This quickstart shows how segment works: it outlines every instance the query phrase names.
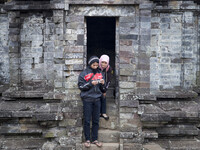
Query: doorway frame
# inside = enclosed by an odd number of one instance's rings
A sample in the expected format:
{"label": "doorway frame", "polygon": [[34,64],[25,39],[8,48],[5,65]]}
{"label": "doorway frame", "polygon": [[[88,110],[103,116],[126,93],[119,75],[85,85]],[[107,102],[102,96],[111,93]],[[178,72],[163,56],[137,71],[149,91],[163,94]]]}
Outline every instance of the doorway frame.
{"label": "doorway frame", "polygon": [[[135,103],[136,91],[137,90],[136,83],[139,78],[137,78],[137,63],[138,59],[136,57],[138,56],[133,53],[138,53],[139,45],[140,29],[140,23],[138,15],[139,13],[139,9],[138,5],[108,5],[110,6],[104,5],[78,5],[74,4],[69,6],[69,11],[68,15],[70,19],[69,24],[68,21],[66,26],[72,28],[72,33],[70,30],[68,35],[73,37],[68,39],[72,41],[70,41],[66,44],[70,47],[72,47],[70,53],[77,52],[81,53],[82,57],[77,59],[77,63],[84,67],[77,71],[77,75],[84,69],[86,68],[87,64],[87,26],[86,17],[116,17],[115,46],[115,66],[116,88],[115,95],[116,93],[115,101],[118,109],[117,116],[117,120],[118,124],[117,127],[120,132],[123,132],[125,128],[130,129],[129,123],[126,122],[128,118],[120,118],[127,114],[133,114],[133,112],[128,112],[131,110],[124,108],[131,106],[132,108]],[[77,44],[77,40],[81,40],[85,41],[81,44]],[[131,118],[128,120],[132,121],[136,118]],[[81,30],[78,33],[76,30],[77,28]],[[79,92],[78,87],[76,92]],[[133,31],[132,27],[135,27]],[[80,100],[76,102],[81,102]]]}

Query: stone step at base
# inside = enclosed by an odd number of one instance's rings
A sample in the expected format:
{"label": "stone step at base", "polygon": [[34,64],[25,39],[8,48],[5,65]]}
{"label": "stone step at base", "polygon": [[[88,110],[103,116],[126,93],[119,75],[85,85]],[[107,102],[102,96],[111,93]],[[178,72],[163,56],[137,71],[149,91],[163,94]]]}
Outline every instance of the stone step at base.
{"label": "stone step at base", "polygon": [[200,143],[199,139],[193,138],[194,139],[190,139],[186,137],[174,137],[168,138],[162,137],[164,138],[159,137],[159,138],[155,140],[151,143],[146,143],[146,144],[142,146],[145,147],[145,145],[151,145],[153,142],[153,145],[158,145],[164,149],[165,150],[167,149],[172,150],[200,150]]}
{"label": "stone step at base", "polygon": [[105,120],[104,118],[100,117],[99,126],[100,129],[108,129],[117,130],[119,125],[118,121],[118,117],[114,116],[108,116],[110,117],[109,120]]}
{"label": "stone step at base", "polygon": [[92,143],[90,148],[85,148],[84,143],[83,144],[83,150],[119,150],[120,148],[118,147],[120,147],[119,143],[103,143],[103,146],[100,148],[93,144]]}
{"label": "stone step at base", "polygon": [[11,137],[7,136],[9,137],[4,138],[6,137],[0,137],[0,143],[1,147],[0,149],[3,150],[26,150],[30,149],[29,150],[33,149],[35,150],[39,150],[47,140],[43,138],[32,137],[30,138],[26,138],[22,136],[16,136],[12,137],[11,135]]}
{"label": "stone step at base", "polygon": [[146,150],[166,150],[163,148],[159,145],[155,143],[148,143],[144,145],[143,144],[143,148]]}
{"label": "stone step at base", "polygon": [[120,135],[119,131],[115,130],[101,129],[100,129],[98,133],[98,140],[104,143],[118,143],[119,141]]}

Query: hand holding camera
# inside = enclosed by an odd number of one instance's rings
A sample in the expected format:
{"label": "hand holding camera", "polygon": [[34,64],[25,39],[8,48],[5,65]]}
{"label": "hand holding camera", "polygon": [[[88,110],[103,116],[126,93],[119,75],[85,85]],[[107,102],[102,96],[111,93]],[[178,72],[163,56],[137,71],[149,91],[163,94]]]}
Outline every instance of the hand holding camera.
{"label": "hand holding camera", "polygon": [[104,79],[99,79],[101,80],[96,80],[92,81],[92,84],[95,85],[100,84],[104,85]]}
{"label": "hand holding camera", "polygon": [[94,85],[98,85],[96,84],[100,83],[96,80],[92,81],[93,86]]}
{"label": "hand holding camera", "polygon": [[99,83],[101,83],[103,86],[104,84],[104,79],[100,79],[99,81],[98,79]]}

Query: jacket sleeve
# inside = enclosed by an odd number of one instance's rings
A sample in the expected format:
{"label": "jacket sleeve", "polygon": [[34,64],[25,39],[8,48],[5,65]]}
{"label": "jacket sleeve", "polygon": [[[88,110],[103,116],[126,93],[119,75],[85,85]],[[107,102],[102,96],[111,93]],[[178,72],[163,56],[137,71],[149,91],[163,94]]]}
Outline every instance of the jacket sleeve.
{"label": "jacket sleeve", "polygon": [[109,88],[110,82],[107,82],[106,85],[106,90]]}
{"label": "jacket sleeve", "polygon": [[[106,81],[103,86],[101,83],[100,85],[100,89],[102,93],[105,93],[107,89],[106,88]],[[103,75],[104,82],[105,80],[105,78]]]}
{"label": "jacket sleeve", "polygon": [[107,82],[104,84],[106,84],[105,87],[105,91],[103,92],[106,92],[109,87],[109,86],[111,82],[111,77],[113,73],[113,71],[111,67],[110,67],[107,73],[106,72],[107,76]]}
{"label": "jacket sleeve", "polygon": [[87,82],[84,78],[84,76],[83,72],[79,75],[78,82],[78,86],[81,91],[86,91],[90,89],[93,85],[92,85],[91,81]]}

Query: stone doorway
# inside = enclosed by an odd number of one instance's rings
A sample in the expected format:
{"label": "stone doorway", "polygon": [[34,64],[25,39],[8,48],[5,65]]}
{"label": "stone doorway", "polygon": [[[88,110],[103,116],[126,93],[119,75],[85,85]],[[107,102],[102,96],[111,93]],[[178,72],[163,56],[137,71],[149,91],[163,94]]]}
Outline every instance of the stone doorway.
{"label": "stone doorway", "polygon": [[[66,18],[67,21],[66,26],[66,33],[68,33],[66,40],[67,48],[71,48],[71,50],[67,51],[66,56],[73,55],[76,59],[71,59],[66,58],[65,63],[72,64],[83,64],[84,69],[87,65],[87,60],[91,55],[95,55],[100,56],[104,53],[108,54],[111,58],[112,66],[114,70],[114,81],[112,86],[110,86],[110,90],[106,93],[111,97],[107,97],[107,113],[110,117],[110,121],[105,121],[104,119],[100,119],[99,140],[103,142],[105,147],[112,145],[118,149],[119,149],[120,137],[120,133],[124,131],[129,131],[131,126],[131,131],[135,129],[135,125],[131,125],[133,119],[121,118],[121,116],[126,116],[127,113],[129,117],[132,110],[123,107],[128,107],[131,102],[128,96],[134,94],[135,84],[132,77],[135,73],[134,67],[136,64],[133,53],[135,49],[132,48],[133,42],[137,51],[138,43],[138,29],[139,25],[137,21],[137,14],[139,14],[137,6],[101,6],[103,5],[98,6],[90,5],[92,6],[78,5],[69,5],[69,11]],[[101,36],[104,41],[104,35],[113,30],[111,34],[114,40],[109,45],[103,44],[97,45],[102,42],[98,42],[97,44],[91,43],[89,38],[93,40],[98,37],[96,33],[98,30],[102,32]],[[112,30],[104,32],[102,30],[106,28],[106,29]],[[84,58],[81,60],[77,59],[81,56]],[[92,37],[90,37],[90,29],[92,32]],[[74,53],[80,54],[78,56],[74,56]],[[84,137],[82,133],[82,139],[84,142]],[[101,27],[97,27],[100,23]],[[108,21],[108,23],[102,24]],[[107,53],[111,51],[111,54]]]}

